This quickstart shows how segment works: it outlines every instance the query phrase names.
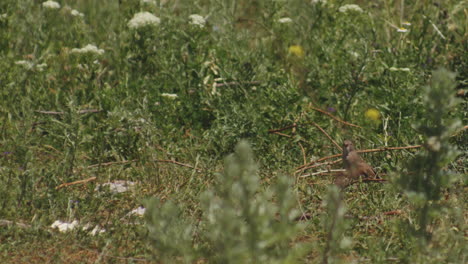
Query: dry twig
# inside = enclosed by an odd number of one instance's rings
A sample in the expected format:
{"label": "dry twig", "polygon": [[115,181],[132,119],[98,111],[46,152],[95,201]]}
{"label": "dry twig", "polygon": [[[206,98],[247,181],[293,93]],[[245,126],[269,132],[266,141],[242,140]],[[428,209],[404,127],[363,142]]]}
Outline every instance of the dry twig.
{"label": "dry twig", "polygon": [[[394,147],[387,147],[376,149],[370,149],[357,151],[358,153],[362,153],[379,152],[390,150],[398,150],[409,149],[420,148],[423,146],[421,145],[416,145],[414,146]],[[342,156],[342,154],[334,154],[336,155],[327,156],[319,159],[315,161],[309,163],[305,165],[300,166],[296,168],[296,172],[299,171],[311,168],[313,167],[307,167],[315,164],[318,162]]]}
{"label": "dry twig", "polygon": [[1,219],[0,222],[0,226],[8,226],[15,225],[21,228],[31,228],[31,225],[26,224],[18,222],[14,222],[9,220],[5,220]]}
{"label": "dry twig", "polygon": [[85,168],[87,168],[87,169],[99,167],[104,166],[108,166],[118,164],[126,164],[130,163],[135,162],[138,160],[136,159],[132,160],[118,161],[112,162],[100,163],[91,165]]}
{"label": "dry twig", "polygon": [[310,107],[314,110],[324,114],[330,117],[338,122],[339,122],[346,125],[359,128],[363,128],[361,126],[355,125],[348,122],[342,120],[336,117],[325,111],[310,105]]}
{"label": "dry twig", "polygon": [[75,181],[74,182],[64,183],[59,185],[54,189],[58,190],[64,187],[66,187],[74,185],[87,183],[93,181],[97,179],[96,177],[92,177],[87,179]]}
{"label": "dry twig", "polygon": [[335,170],[326,170],[313,173],[305,174],[306,175],[301,175],[300,178],[304,178],[312,176],[320,175],[324,175],[340,173],[345,172],[345,170],[343,169],[337,169]]}
{"label": "dry twig", "polygon": [[[51,115],[61,115],[65,114],[65,112],[49,111],[36,110],[35,112],[37,113]],[[96,113],[102,112],[104,110],[90,109],[86,109],[82,110],[78,110],[77,113],[79,114]]]}
{"label": "dry twig", "polygon": [[340,151],[341,152],[343,151],[340,145],[330,137],[326,131],[321,128],[317,123],[313,122],[311,123],[318,128],[330,141],[332,141],[333,145],[334,143],[335,145]]}
{"label": "dry twig", "polygon": [[170,163],[185,167],[189,167],[188,168],[194,169],[198,172],[202,172],[202,170],[195,167],[191,165],[186,164],[171,160],[156,160],[156,162],[165,163]]}
{"label": "dry twig", "polygon": [[302,152],[303,158],[303,164],[307,164],[306,156],[304,147],[302,145],[299,141],[298,144],[300,147]]}

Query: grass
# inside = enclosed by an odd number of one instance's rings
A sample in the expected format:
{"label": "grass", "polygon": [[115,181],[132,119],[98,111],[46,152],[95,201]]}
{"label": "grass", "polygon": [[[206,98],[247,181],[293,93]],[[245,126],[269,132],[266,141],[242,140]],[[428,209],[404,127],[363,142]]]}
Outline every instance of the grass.
{"label": "grass", "polygon": [[[315,1],[220,0],[172,1],[103,0],[99,1],[59,1],[59,9],[47,9],[40,1],[0,1],[0,220],[28,224],[26,228],[14,224],[2,225],[0,231],[0,258],[3,263],[194,263],[296,262],[303,263],[461,263],[466,262],[466,130],[460,129],[467,122],[466,97],[462,95],[451,108],[441,100],[438,132],[453,135],[444,137],[443,146],[456,146],[458,155],[444,154],[437,158],[444,166],[439,169],[459,176],[440,188],[439,197],[428,202],[432,207],[424,233],[430,234],[428,241],[418,236],[420,203],[400,179],[411,176],[411,161],[429,148],[374,152],[362,155],[389,183],[358,183],[339,193],[330,187],[334,175],[320,174],[304,178],[294,172],[303,164],[341,152],[317,126],[339,143],[351,138],[359,149],[426,144],[434,133],[421,129],[435,124],[424,87],[433,84],[433,71],[441,67],[456,73],[455,84],[451,92],[439,93],[446,100],[466,91],[468,76],[466,2],[449,0],[437,4],[424,1]],[[55,220],[74,221],[106,229],[96,237],[80,229],[64,233],[50,227]],[[146,11],[160,18],[160,24],[133,29],[127,25],[135,13]],[[97,188],[101,184],[118,179],[137,183],[130,191],[119,193]],[[223,163],[242,138],[248,141],[252,154],[242,150]],[[199,14],[207,19],[204,28],[190,23],[190,14]],[[93,44],[104,53],[78,53],[72,50]],[[127,214],[140,205],[151,211],[143,218]],[[363,11],[339,12],[344,4],[358,4]],[[320,112],[316,108],[362,128],[348,126]],[[226,205],[210,219],[210,209],[219,203]],[[244,155],[256,160],[257,165],[240,163]],[[448,120],[461,120],[457,129],[448,127]],[[250,190],[248,194],[228,190],[233,186]],[[61,184],[91,179],[87,182],[58,188]],[[238,166],[247,166],[246,175],[235,173]],[[307,213],[307,221],[294,221],[302,213]],[[256,207],[236,198],[245,195]],[[303,172],[313,173],[327,169],[323,166]],[[276,134],[268,131],[295,125]],[[277,20],[291,17],[291,22],[281,23]],[[242,230],[250,230],[258,236],[249,236]],[[341,163],[335,163],[331,169],[341,169]],[[72,15],[73,9],[84,15]],[[174,225],[162,225],[162,219]]]}

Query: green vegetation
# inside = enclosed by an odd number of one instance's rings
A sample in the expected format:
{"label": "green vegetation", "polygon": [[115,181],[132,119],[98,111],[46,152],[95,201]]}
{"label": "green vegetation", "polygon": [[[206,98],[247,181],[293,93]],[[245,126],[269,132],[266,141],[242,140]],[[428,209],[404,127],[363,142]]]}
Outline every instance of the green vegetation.
{"label": "green vegetation", "polygon": [[[231,0],[156,1],[146,0],[20,1],[4,0],[0,2],[0,195],[0,263],[390,263],[466,263],[466,237],[467,113],[466,89],[468,81],[467,23],[468,2],[456,0],[434,1],[384,0],[377,1]],[[358,149],[423,145],[410,149],[386,150],[361,155],[387,182],[358,182],[341,191],[331,186],[334,177],[327,169],[342,169],[340,161],[302,170],[301,165],[342,152],[327,136],[339,143],[351,138]],[[77,228],[66,232],[50,226],[57,220],[70,223],[77,219]],[[148,209],[144,217],[130,213],[141,205]]]}

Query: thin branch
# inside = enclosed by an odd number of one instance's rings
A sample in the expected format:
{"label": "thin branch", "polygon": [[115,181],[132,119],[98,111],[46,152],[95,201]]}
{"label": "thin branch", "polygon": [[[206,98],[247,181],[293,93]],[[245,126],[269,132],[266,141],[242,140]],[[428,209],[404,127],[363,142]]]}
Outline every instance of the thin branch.
{"label": "thin branch", "polygon": [[[35,110],[34,112],[42,114],[51,115],[61,115],[65,114],[65,112],[49,111]],[[82,110],[78,110],[77,113],[79,114],[96,113],[102,112],[104,110],[90,109],[84,109]]]}
{"label": "thin branch", "polygon": [[318,128],[330,141],[332,141],[333,145],[334,143],[335,145],[339,150],[341,152],[343,151],[340,145],[327,134],[329,133],[325,133],[327,132],[321,128],[317,123],[313,122],[311,123]]}
{"label": "thin branch", "polygon": [[38,113],[50,115],[62,115],[65,113],[63,112],[47,111],[43,111],[37,110],[34,112]]}
{"label": "thin branch", "polygon": [[86,109],[82,110],[78,110],[78,112],[76,113],[81,114],[92,113],[96,113],[103,112],[103,110],[91,109]]}
{"label": "thin branch", "polygon": [[[420,148],[423,146],[421,145],[417,145],[413,146],[395,147],[387,147],[376,149],[374,149],[360,150],[356,152],[361,153],[380,152],[390,150],[398,150],[409,149]],[[338,157],[339,157],[343,154],[334,154],[336,155],[327,156],[319,159],[315,161],[309,163],[305,165],[300,166],[295,169],[300,170],[301,170],[307,167],[322,161]]]}
{"label": "thin branch", "polygon": [[273,132],[271,133],[286,137],[291,138],[293,137],[291,136],[283,133],[277,132]]}
{"label": "thin branch", "polygon": [[194,169],[199,172],[202,172],[202,170],[196,168],[191,165],[186,164],[171,160],[156,160],[156,162],[165,163],[170,163],[185,167],[187,167],[193,169]]}
{"label": "thin branch", "polygon": [[268,133],[272,133],[279,132],[292,128],[297,127],[297,124],[295,124],[282,128],[276,129],[272,129],[268,130]]}
{"label": "thin branch", "polygon": [[314,165],[304,167],[299,169],[295,172],[296,174],[309,169],[318,167],[328,165],[332,165],[343,161],[340,159],[337,160],[328,162],[320,163],[316,164],[312,164]]}
{"label": "thin branch", "polygon": [[258,85],[262,83],[259,81],[251,81],[249,82],[232,82],[216,83],[215,85],[216,87],[233,86],[250,85],[248,86]]}
{"label": "thin branch", "polygon": [[338,169],[334,170],[326,170],[313,173],[302,175],[301,174],[300,178],[304,178],[312,176],[321,175],[335,174],[336,173],[345,172],[345,170],[343,169]]}
{"label": "thin branch", "polygon": [[376,152],[380,152],[390,150],[398,150],[409,149],[420,148],[423,146],[421,145],[416,145],[412,146],[396,147],[387,147],[375,149],[371,149],[356,151],[359,153],[365,153]]}
{"label": "thin branch", "polygon": [[326,115],[330,117],[338,122],[339,122],[346,125],[359,128],[363,128],[361,126],[355,125],[348,122],[342,120],[336,117],[325,111],[320,109],[313,106],[309,106],[314,110],[317,111]]}
{"label": "thin branch", "polygon": [[0,226],[8,226],[15,225],[21,228],[31,228],[31,225],[26,224],[18,222],[14,222],[9,220],[5,220],[1,219],[0,222]]}
{"label": "thin branch", "polygon": [[58,190],[61,189],[61,188],[70,186],[74,185],[87,183],[93,181],[97,179],[96,177],[92,177],[87,179],[75,181],[73,182],[65,183],[61,184],[54,189]]}
{"label": "thin branch", "polygon": [[298,144],[300,146],[303,158],[303,164],[307,164],[307,161],[304,147],[302,145],[299,141]]}
{"label": "thin branch", "polygon": [[383,183],[388,181],[385,179],[375,179],[365,178],[361,178],[363,179],[359,179],[351,181],[350,183],[345,186],[346,187],[348,187],[352,185],[357,183],[372,182],[379,182]]}
{"label": "thin branch", "polygon": [[99,167],[104,166],[109,166],[117,164],[126,164],[138,161],[137,159],[132,159],[134,160],[117,161],[113,162],[100,163],[91,165],[86,167],[87,169]]}
{"label": "thin branch", "polygon": [[[300,170],[304,168],[312,165],[322,161],[338,157],[342,156],[342,154],[334,154],[336,155],[327,156],[311,162],[307,164],[300,166],[295,169]],[[323,163],[322,165],[324,165]]]}
{"label": "thin branch", "polygon": [[402,211],[400,210],[391,210],[393,211],[388,211],[383,213],[383,215],[388,215],[386,216],[393,215],[398,215],[402,214]]}

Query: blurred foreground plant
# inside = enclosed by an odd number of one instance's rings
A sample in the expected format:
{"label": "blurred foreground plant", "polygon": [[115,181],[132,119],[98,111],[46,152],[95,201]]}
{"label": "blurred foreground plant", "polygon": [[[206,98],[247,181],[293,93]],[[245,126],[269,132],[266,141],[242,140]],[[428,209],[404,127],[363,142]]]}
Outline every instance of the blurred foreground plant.
{"label": "blurred foreground plant", "polygon": [[327,198],[324,202],[324,204],[327,208],[327,215],[323,219],[325,229],[328,233],[327,234],[327,239],[323,253],[322,260],[322,264],[331,263],[339,263],[338,254],[342,252],[351,246],[352,242],[350,238],[344,236],[344,232],[346,228],[346,224],[344,220],[346,209],[343,203],[342,199],[342,195],[339,190],[337,186],[331,185],[328,191]]}
{"label": "blurred foreground plant", "polygon": [[236,146],[235,153],[226,158],[224,173],[219,175],[218,182],[213,189],[205,192],[201,197],[203,215],[196,231],[192,228],[196,225],[183,220],[181,211],[173,202],[168,202],[161,206],[158,202],[152,201],[148,202],[147,225],[157,259],[168,260],[172,258],[172,262],[179,260],[190,262],[197,258],[202,258],[212,263],[294,263],[306,252],[303,244],[297,243],[291,246],[293,240],[302,228],[295,220],[299,213],[294,209],[295,199],[291,187],[291,181],[286,177],[279,177],[278,182],[265,191],[261,190],[259,177],[251,148],[247,142],[243,141]]}
{"label": "blurred foreground plant", "polygon": [[409,163],[407,167],[409,175],[401,176],[398,182],[404,189],[410,199],[416,207],[418,215],[417,227],[411,227],[411,231],[420,239],[421,245],[425,245],[431,239],[431,233],[428,229],[434,216],[440,209],[440,205],[437,203],[440,199],[444,190],[453,182],[453,175],[446,168],[449,163],[454,160],[458,154],[456,148],[449,143],[449,139],[460,125],[459,121],[448,116],[448,112],[458,103],[454,96],[455,80],[455,74],[445,69],[439,69],[434,71],[430,84],[424,88],[424,95],[423,102],[426,108],[426,118],[416,125],[420,132],[427,138],[424,144],[425,150],[414,157]]}

